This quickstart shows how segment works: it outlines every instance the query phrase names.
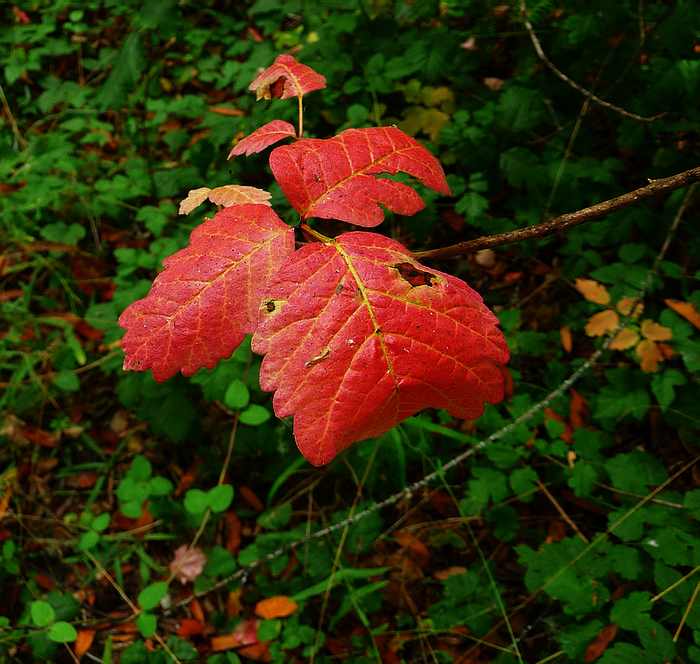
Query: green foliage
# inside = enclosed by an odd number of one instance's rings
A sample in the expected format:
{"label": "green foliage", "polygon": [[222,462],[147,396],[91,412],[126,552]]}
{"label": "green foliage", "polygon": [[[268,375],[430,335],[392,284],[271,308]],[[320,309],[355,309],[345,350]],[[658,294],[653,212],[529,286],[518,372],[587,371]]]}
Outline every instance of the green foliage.
{"label": "green foliage", "polygon": [[[446,167],[454,198],[441,200],[409,220],[390,214],[383,230],[419,249],[510,230],[595,203],[697,164],[700,97],[700,70],[695,53],[700,7],[694,2],[528,2],[529,16],[548,56],[563,72],[604,99],[657,121],[641,123],[589,102],[540,63],[514,5],[465,0],[445,2],[296,2],[190,3],[39,0],[0,8],[0,76],[3,116],[0,138],[0,330],[0,508],[3,520],[0,577],[7,600],[0,620],[0,658],[59,662],[82,630],[100,625],[89,655],[107,662],[162,664],[171,660],[154,638],[157,633],[180,661],[200,661],[196,648],[252,619],[258,600],[283,594],[300,604],[295,614],[258,623],[272,661],[452,661],[463,656],[501,662],[558,658],[579,662],[606,624],[619,627],[597,663],[700,661],[700,611],[693,595],[700,549],[700,494],[693,469],[675,475],[697,456],[700,350],[697,329],[666,301],[700,304],[696,190],[647,294],[643,316],[672,330],[659,370],[643,372],[634,348],[609,353],[573,387],[550,403],[548,408],[409,497],[278,555],[278,550],[376,504],[489,436],[529,409],[584,362],[598,342],[585,334],[586,321],[603,307],[585,301],[571,286],[577,278],[597,279],[609,289],[613,305],[642,285],[687,191],[678,190],[560,234],[452,262],[443,268],[468,280],[498,313],[512,352],[513,397],[470,424],[439,413],[421,413],[379,440],[361,444],[318,472],[298,458],[288,423],[272,419],[273,405],[257,382],[259,363],[247,341],[219,366],[160,384],[147,375],[122,373],[117,318],[126,305],[143,296],[165,257],[184,245],[189,232],[212,208],[178,218],[176,206],[190,188],[239,182],[266,188],[270,183],[258,158],[224,161],[234,139],[276,116],[295,121],[294,107],[254,100],[245,87],[279,52],[289,51],[327,76],[329,87],[304,103],[306,135],[324,137],[344,127],[396,124],[426,143]],[[191,543],[197,530],[205,568],[190,584],[165,583],[176,548]],[[192,590],[204,593],[206,635],[175,637],[176,625],[193,610],[175,605]],[[128,648],[112,639],[128,609],[108,577],[142,609]],[[228,475],[218,484],[234,415],[239,419]],[[231,650],[206,656],[210,664],[237,664],[241,659]],[[275,187],[272,201],[289,223],[298,222]],[[571,351],[562,347],[563,327],[571,332]],[[223,609],[240,601],[240,616]]]}

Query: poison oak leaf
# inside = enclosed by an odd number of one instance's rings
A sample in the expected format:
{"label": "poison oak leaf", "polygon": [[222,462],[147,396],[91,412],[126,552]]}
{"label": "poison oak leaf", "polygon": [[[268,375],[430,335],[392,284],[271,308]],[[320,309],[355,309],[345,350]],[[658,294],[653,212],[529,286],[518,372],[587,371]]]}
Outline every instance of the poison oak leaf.
{"label": "poison oak leaf", "polygon": [[593,315],[586,324],[585,331],[588,336],[601,336],[615,329],[619,323],[619,316],[614,310],[607,309]]}
{"label": "poison oak leaf", "polygon": [[118,323],[127,331],[121,342],[125,355],[124,370],[152,370],[154,379],[162,381],[181,371],[185,375],[191,375],[203,367],[212,368],[221,359],[229,356],[247,334],[254,331],[263,287],[294,249],[293,230],[278,218],[270,207],[263,205],[242,205],[224,209],[195,229],[191,235],[189,245],[166,259],[163,270],[156,278],[148,295],[130,305],[121,315]]}
{"label": "poison oak leaf", "polygon": [[628,328],[624,328],[613,339],[609,345],[609,348],[613,350],[624,350],[633,347],[639,340],[639,336],[636,331]]}
{"label": "poison oak leaf", "polygon": [[296,61],[295,57],[284,54],[278,56],[272,65],[261,72],[249,86],[250,90],[256,92],[256,100],[262,99],[299,97],[313,91],[326,88],[326,78],[311,68]]}
{"label": "poison oak leaf", "polygon": [[654,341],[666,341],[672,339],[672,330],[669,328],[661,325],[649,319],[644,319],[641,324],[641,334],[647,339]]}
{"label": "poison oak leaf", "polygon": [[648,339],[644,339],[636,346],[636,352],[640,359],[640,367],[644,372],[648,373],[657,372],[659,365],[664,359],[657,344],[653,341]]}
{"label": "poison oak leaf", "polygon": [[228,155],[228,159],[240,155],[249,155],[260,152],[271,145],[289,137],[294,137],[296,133],[294,126],[286,121],[274,120],[262,126],[249,135],[240,140]]}
{"label": "poison oak leaf", "polygon": [[270,167],[284,193],[303,219],[314,217],[342,220],[364,227],[374,227],[382,222],[384,215],[381,205],[398,214],[413,215],[425,206],[419,195],[408,185],[388,179],[374,177],[381,173],[395,174],[401,172],[409,174],[437,192],[448,195],[450,191],[442,168],[436,158],[416,141],[394,126],[359,129],[349,129],[330,139],[302,139],[292,144],[275,148],[270,155]]}
{"label": "poison oak leaf", "polygon": [[212,203],[225,207],[230,207],[234,205],[253,204],[260,204],[269,205],[270,193],[254,187],[239,185],[226,185],[211,189],[206,187],[190,190],[187,197],[181,201],[179,208],[179,215],[188,214],[208,198]]}
{"label": "poison oak leaf", "polygon": [[306,244],[286,261],[265,291],[252,350],[264,355],[260,376],[262,389],[275,392],[273,406],[278,417],[294,415],[294,432],[299,450],[314,465],[326,464],[353,442],[382,434],[407,417],[426,407],[446,408],[454,417],[474,419],[482,413],[485,400],[494,404],[503,398],[504,382],[502,367],[508,360],[508,351],[497,321],[477,293],[461,280],[417,263],[404,246],[381,235],[353,231],[326,243]]}
{"label": "poison oak leaf", "polygon": [[297,611],[298,607],[297,603],[289,597],[285,596],[275,596],[258,601],[255,607],[255,612],[258,617],[265,619],[272,619],[288,617]]}
{"label": "poison oak leaf", "polygon": [[670,299],[665,299],[664,301],[666,305],[678,314],[686,319],[697,328],[700,329],[700,313],[691,302],[686,302]]}
{"label": "poison oak leaf", "polygon": [[589,301],[597,304],[606,305],[610,302],[610,296],[607,290],[603,285],[596,281],[587,279],[577,278],[575,282],[575,287],[584,298]]}

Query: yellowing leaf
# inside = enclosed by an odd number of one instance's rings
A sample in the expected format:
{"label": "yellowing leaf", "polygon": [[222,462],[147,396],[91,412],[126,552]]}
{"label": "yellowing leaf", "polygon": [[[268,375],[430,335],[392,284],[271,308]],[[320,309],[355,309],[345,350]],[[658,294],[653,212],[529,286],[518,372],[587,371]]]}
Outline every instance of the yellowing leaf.
{"label": "yellowing leaf", "polygon": [[623,350],[633,347],[639,340],[639,336],[636,331],[629,329],[622,329],[615,337],[608,347],[613,350]]}
{"label": "yellowing leaf", "polygon": [[287,596],[275,596],[260,601],[256,604],[255,611],[256,615],[264,619],[268,619],[283,618],[291,615],[296,612],[298,606],[296,602]]}
{"label": "yellowing leaf", "polygon": [[211,189],[207,187],[201,187],[203,188],[194,189],[189,191],[187,197],[181,201],[178,211],[180,215],[188,214],[206,200]]}
{"label": "yellowing leaf", "polygon": [[652,341],[669,341],[672,337],[672,330],[653,321],[648,319],[642,321],[641,328],[642,336]]}
{"label": "yellowing leaf", "polygon": [[585,327],[585,331],[588,336],[601,336],[615,329],[619,322],[618,314],[612,310],[606,310],[595,314],[590,318]]}
{"label": "yellowing leaf", "polygon": [[577,278],[575,283],[575,287],[583,296],[587,300],[597,304],[606,305],[610,302],[610,296],[606,288],[598,282],[593,280]]}
{"label": "yellowing leaf", "polygon": [[[616,305],[617,309],[622,315],[627,316],[631,315],[635,319],[639,317],[643,311],[644,307],[643,303],[637,298],[626,297],[619,300]],[[634,313],[632,311],[634,306]]]}
{"label": "yellowing leaf", "polygon": [[670,299],[664,300],[666,305],[678,314],[687,320],[697,328],[700,329],[700,313],[691,302],[686,302]]}
{"label": "yellowing leaf", "polygon": [[636,351],[640,359],[640,366],[643,371],[648,373],[655,372],[658,370],[659,363],[663,360],[663,357],[655,342],[647,339],[645,339],[638,344]]}
{"label": "yellowing leaf", "polygon": [[212,203],[226,207],[244,204],[259,204],[270,205],[269,200],[272,195],[268,192],[254,187],[239,185],[225,185],[211,190],[208,197]]}

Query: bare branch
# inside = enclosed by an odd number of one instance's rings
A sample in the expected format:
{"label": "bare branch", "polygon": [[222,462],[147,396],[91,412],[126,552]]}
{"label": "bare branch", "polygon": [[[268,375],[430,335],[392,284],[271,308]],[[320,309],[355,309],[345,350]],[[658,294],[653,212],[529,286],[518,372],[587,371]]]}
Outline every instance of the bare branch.
{"label": "bare branch", "polygon": [[540,59],[557,77],[589,99],[604,107],[614,111],[626,117],[643,122],[651,122],[662,117],[666,113],[660,113],[653,116],[641,116],[604,100],[574,81],[561,71],[548,57],[545,53],[540,42],[528,17],[527,8],[525,0],[520,0],[520,8],[524,23],[536,52]]}
{"label": "bare branch", "polygon": [[650,181],[650,184],[635,190],[572,213],[567,213],[535,225],[504,233],[484,236],[437,249],[413,252],[414,257],[421,259],[441,259],[470,253],[483,249],[526,240],[542,237],[565,230],[585,222],[596,220],[645,199],[680,188],[700,180],[700,166],[669,177]]}

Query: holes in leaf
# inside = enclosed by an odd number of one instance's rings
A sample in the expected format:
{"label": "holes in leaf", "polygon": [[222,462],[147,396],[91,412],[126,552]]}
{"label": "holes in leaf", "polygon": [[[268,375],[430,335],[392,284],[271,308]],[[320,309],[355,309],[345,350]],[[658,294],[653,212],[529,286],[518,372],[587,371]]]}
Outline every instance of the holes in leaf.
{"label": "holes in leaf", "polygon": [[414,264],[407,262],[403,262],[391,266],[392,268],[397,270],[402,278],[409,283],[410,287],[415,287],[424,285],[429,286],[433,286],[433,281],[437,276],[429,272],[418,269]]}

